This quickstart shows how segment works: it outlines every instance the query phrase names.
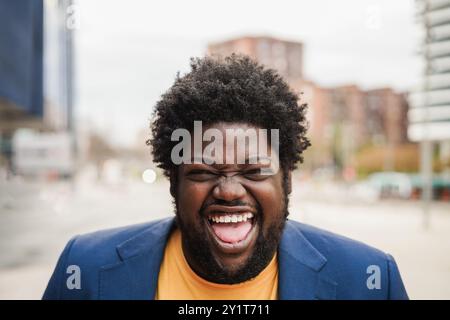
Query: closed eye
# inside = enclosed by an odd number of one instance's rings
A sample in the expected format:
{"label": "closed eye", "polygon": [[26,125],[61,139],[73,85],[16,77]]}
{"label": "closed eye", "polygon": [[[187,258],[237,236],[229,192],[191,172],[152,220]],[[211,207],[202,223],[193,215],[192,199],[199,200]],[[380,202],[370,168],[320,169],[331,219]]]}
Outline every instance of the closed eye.
{"label": "closed eye", "polygon": [[267,175],[265,175],[261,174],[261,168],[257,168],[249,170],[248,170],[244,172],[244,176],[248,179],[253,180],[262,180],[267,178]]}
{"label": "closed eye", "polygon": [[206,181],[214,178],[217,176],[214,172],[206,170],[196,169],[197,170],[193,170],[188,173],[188,177],[196,181]]}
{"label": "closed eye", "polygon": [[214,174],[214,172],[206,170],[196,169],[197,170],[193,170],[188,173],[190,175],[195,174],[193,175],[198,174]]}

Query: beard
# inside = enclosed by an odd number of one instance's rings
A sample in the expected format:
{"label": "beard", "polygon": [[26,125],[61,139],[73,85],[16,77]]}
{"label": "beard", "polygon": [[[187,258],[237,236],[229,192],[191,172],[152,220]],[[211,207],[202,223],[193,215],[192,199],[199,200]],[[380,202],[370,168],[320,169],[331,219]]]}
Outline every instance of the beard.
{"label": "beard", "polygon": [[[198,275],[211,282],[223,284],[234,284],[243,282],[251,279],[257,276],[269,263],[272,259],[278,247],[288,213],[288,203],[286,195],[285,195],[283,212],[279,214],[279,219],[275,221],[264,229],[264,213],[259,205],[256,206],[257,215],[258,219],[254,222],[258,224],[258,234],[253,251],[245,263],[241,266],[231,269],[221,265],[217,261],[213,256],[211,248],[212,244],[209,238],[205,237],[206,226],[202,225],[187,225],[178,209],[177,202],[175,199],[176,217],[176,222],[181,231],[183,247],[187,250],[192,258],[195,259],[196,265],[203,273]],[[200,211],[200,216],[205,217],[202,207]],[[208,223],[206,219],[202,219],[202,223]]]}

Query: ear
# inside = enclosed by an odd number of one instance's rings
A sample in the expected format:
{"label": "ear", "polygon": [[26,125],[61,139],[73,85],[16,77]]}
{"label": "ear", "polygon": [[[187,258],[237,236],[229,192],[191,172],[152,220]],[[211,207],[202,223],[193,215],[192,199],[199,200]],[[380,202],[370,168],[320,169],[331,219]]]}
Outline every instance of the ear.
{"label": "ear", "polygon": [[288,195],[291,194],[292,190],[292,171],[290,170],[288,170],[287,183],[287,193]]}

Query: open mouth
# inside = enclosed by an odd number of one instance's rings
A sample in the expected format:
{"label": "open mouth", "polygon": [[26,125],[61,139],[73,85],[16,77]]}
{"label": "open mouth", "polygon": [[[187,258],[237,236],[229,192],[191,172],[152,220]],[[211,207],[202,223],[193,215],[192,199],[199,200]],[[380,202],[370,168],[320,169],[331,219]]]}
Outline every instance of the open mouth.
{"label": "open mouth", "polygon": [[207,222],[208,228],[220,250],[226,253],[237,253],[245,251],[255,237],[257,229],[256,218],[255,213],[243,210],[245,211],[229,212],[225,212],[215,211],[207,215]]}

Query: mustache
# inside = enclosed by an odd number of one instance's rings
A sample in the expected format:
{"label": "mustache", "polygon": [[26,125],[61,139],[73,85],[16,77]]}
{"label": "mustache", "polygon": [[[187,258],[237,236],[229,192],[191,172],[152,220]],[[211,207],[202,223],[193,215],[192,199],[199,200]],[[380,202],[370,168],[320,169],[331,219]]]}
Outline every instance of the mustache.
{"label": "mustache", "polygon": [[215,205],[233,207],[240,206],[245,207],[249,207],[256,210],[258,212],[260,212],[260,207],[257,205],[253,205],[247,202],[238,199],[230,201],[228,201],[220,199],[215,199],[213,200],[207,201],[201,206],[200,211],[201,215],[204,216],[205,214],[206,209],[210,206]]}

